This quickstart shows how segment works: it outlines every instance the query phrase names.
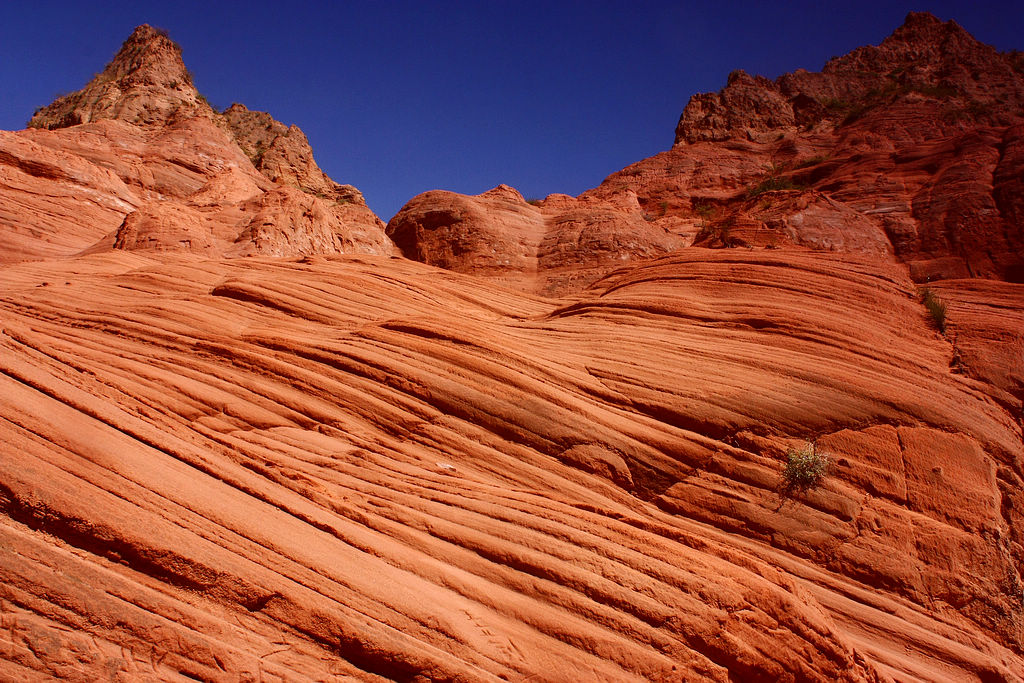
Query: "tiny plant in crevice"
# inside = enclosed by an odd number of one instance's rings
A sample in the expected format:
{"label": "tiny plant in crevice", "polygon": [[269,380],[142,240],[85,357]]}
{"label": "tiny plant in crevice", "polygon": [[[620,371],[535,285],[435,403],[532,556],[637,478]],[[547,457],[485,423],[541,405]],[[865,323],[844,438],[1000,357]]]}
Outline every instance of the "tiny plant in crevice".
{"label": "tiny plant in crevice", "polygon": [[747,199],[751,199],[767,192],[786,190],[802,190],[806,189],[804,186],[794,182],[791,178],[780,175],[788,169],[788,163],[772,163],[764,167],[764,172],[759,183],[748,188],[745,194]]}
{"label": "tiny plant in crevice", "polygon": [[921,292],[921,299],[927,311],[932,322],[940,333],[945,334],[947,321],[947,304],[930,289],[926,287]]}
{"label": "tiny plant in crevice", "polygon": [[703,203],[695,203],[694,208],[695,212],[701,217],[701,227],[707,227],[710,223],[715,213],[715,209],[711,204]]}
{"label": "tiny plant in crevice", "polygon": [[806,442],[801,448],[790,448],[787,452],[787,461],[783,471],[784,489],[787,493],[795,491],[806,491],[817,487],[828,471],[830,464],[830,458],[829,454],[818,449],[813,442]]}

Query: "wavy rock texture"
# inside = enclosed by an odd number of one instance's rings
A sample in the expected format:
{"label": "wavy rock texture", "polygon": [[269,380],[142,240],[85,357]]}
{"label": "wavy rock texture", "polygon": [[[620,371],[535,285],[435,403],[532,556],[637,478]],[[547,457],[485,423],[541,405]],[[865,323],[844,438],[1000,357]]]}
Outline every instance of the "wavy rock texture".
{"label": "wavy rock texture", "polygon": [[[355,191],[320,172],[302,132],[237,105],[218,115],[168,96],[164,79],[180,60],[172,42],[146,26],[140,28],[98,82],[36,115],[37,127],[0,138],[0,680],[802,681],[1024,681],[1024,285],[1020,284],[1022,126],[1013,117],[944,121],[940,93],[903,92],[848,122],[820,101],[824,82],[844,96],[876,87],[839,78],[858,69],[896,70],[923,54],[910,73],[980,69],[976,92],[1009,97],[1018,82],[988,83],[1003,64],[954,25],[913,14],[892,39],[830,63],[822,75],[794,74],[802,90],[740,75],[701,106],[737,109],[724,119],[691,117],[709,135],[630,166],[587,193],[528,202],[507,185],[475,197],[435,191],[413,199],[387,226],[401,257]],[[787,487],[786,454],[810,441],[832,464],[818,487]],[[947,314],[928,313],[919,283],[925,281]],[[162,65],[150,78],[132,71],[134,63]]]}
{"label": "wavy rock texture", "polygon": [[[857,680],[914,677],[930,680],[1014,678],[1022,669],[1020,584],[1021,426],[973,380],[949,371],[951,348],[930,329],[907,276],[867,259],[692,250],[604,280],[572,304],[503,291],[484,281],[395,260],[267,261],[172,261],[114,254],[3,270],[2,395],[4,549],[5,675],[37,671],[83,681],[99,675],[225,677],[265,674],[317,678],[329,673],[436,680],[540,677],[546,680],[707,678]],[[818,490],[788,499],[779,495],[784,449],[808,437],[833,453],[835,471]]]}

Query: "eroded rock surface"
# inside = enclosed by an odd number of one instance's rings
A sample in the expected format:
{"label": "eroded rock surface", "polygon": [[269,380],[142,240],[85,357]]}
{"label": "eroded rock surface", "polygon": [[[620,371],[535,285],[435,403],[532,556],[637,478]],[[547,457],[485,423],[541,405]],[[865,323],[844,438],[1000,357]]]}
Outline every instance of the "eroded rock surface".
{"label": "eroded rock surface", "polygon": [[[1017,77],[956,26],[915,14],[886,42],[775,83],[740,74],[692,120],[707,135],[630,166],[581,196],[528,201],[507,185],[474,197],[434,191],[413,199],[387,226],[402,259],[354,189],[334,183],[317,167],[302,131],[236,105],[219,115],[170,80],[180,60],[174,44],[148,27],[138,29],[100,81],[36,114],[36,127],[0,138],[0,680],[67,680],[1024,681],[1024,293],[1020,279],[1022,127],[1010,109],[947,120],[944,91],[906,90],[846,121],[823,97],[863,97],[884,78],[980,75],[963,96],[1012,99]],[[814,487],[793,488],[784,475],[788,452],[809,442],[831,465]],[[922,281],[946,312],[923,305]]]}
{"label": "eroded rock surface", "polygon": [[632,193],[625,193],[609,201],[553,195],[544,200],[527,201],[513,188],[503,185],[475,197],[434,190],[413,198],[388,224],[387,233],[406,257],[458,272],[490,276],[504,282],[550,294],[576,291],[608,272],[634,260],[660,256],[687,245],[689,241],[652,223],[654,218],[643,211]]}
{"label": "eroded rock surface", "polygon": [[[1021,670],[1021,430],[1017,417],[985,393],[986,380],[951,371],[952,347],[932,328],[902,267],[847,255],[693,249],[602,280],[575,301],[543,299],[495,287],[491,281],[394,259],[191,261],[116,251],[61,263],[10,266],[0,272],[0,436],[4,441],[0,564],[5,674],[90,679],[110,670],[128,677],[310,677],[591,680],[944,680],[1018,680]],[[809,438],[832,454],[834,467],[821,486],[805,494],[782,496],[784,453]]]}
{"label": "eroded rock surface", "polygon": [[[631,261],[680,245],[824,250],[846,253],[869,253],[907,263],[916,282],[973,276],[1024,282],[1024,221],[1021,207],[1024,110],[1024,63],[1018,53],[1002,54],[976,40],[954,22],[942,22],[930,14],[914,13],[880,46],[868,46],[831,60],[819,74],[800,70],[774,80],[734,71],[722,92],[694,95],[681,117],[673,148],[609,176],[599,187],[580,195],[574,224],[606,224],[604,217],[617,213],[614,230],[597,229],[606,239],[579,241],[572,260],[580,270],[573,279],[558,275],[559,291],[579,290],[605,271],[594,268],[609,250]],[[471,246],[461,261],[444,252],[448,232],[459,235],[450,244],[485,243],[502,230],[508,215],[470,199],[432,193],[415,198],[388,231],[399,235],[405,255],[466,272],[468,257],[488,250]],[[538,282],[539,292],[549,286],[545,264],[518,260],[515,246],[498,240],[488,254]],[[551,216],[544,233],[551,242],[573,241],[574,233],[561,234],[559,217]],[[476,202],[472,219],[446,214],[446,206]],[[631,231],[633,240],[619,238]]]}

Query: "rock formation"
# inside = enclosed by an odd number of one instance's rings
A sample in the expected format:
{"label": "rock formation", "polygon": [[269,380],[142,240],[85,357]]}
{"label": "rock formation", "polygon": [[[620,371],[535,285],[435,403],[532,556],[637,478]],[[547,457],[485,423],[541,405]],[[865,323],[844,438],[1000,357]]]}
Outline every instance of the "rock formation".
{"label": "rock formation", "polygon": [[[908,89],[845,122],[814,88],[861,103],[866,96],[840,74],[977,70],[975,91],[998,98],[1020,84],[985,80],[1007,60],[928,15],[912,15],[894,37],[785,84],[735,74],[723,94],[693,98],[674,148],[621,171],[584,195],[528,202],[506,185],[474,197],[434,191],[414,198],[388,225],[401,259],[354,192],[321,174],[300,131],[237,105],[219,115],[188,96],[116,99],[102,83],[35,116],[40,127],[0,136],[0,507],[0,680],[69,680],[1024,681],[1024,286],[1020,280],[1022,122],[1011,108],[947,122],[942,112],[964,101]],[[823,478],[807,489],[788,485],[788,454],[808,444],[831,464]],[[173,44],[145,26],[136,31],[158,49],[145,64],[173,63]],[[131,80],[118,66],[107,83],[165,83],[160,77]],[[945,311],[923,306],[921,281],[926,285]]]}
{"label": "rock formation", "polygon": [[[1018,55],[1003,54],[977,41],[953,21],[943,23],[930,14],[912,13],[904,24],[880,45],[865,47],[830,61],[821,73],[798,71],[773,81],[734,71],[722,92],[695,95],[682,113],[673,148],[614,174],[578,199],[583,210],[605,215],[627,204],[651,223],[648,229],[634,232],[633,245],[616,244],[620,258],[647,257],[682,240],[688,245],[797,248],[888,255],[908,264],[917,282],[954,277],[990,277],[1024,283],[1024,233],[1021,229],[1024,64]],[[396,238],[404,254],[443,267],[451,267],[431,243],[432,235],[462,230],[453,216],[446,224],[430,201],[446,206],[456,199],[437,194],[415,198],[409,211],[431,216],[432,228],[415,232],[425,244],[413,244],[408,236]],[[602,270],[574,278],[576,288],[590,283]],[[392,222],[388,233],[403,235],[410,228]],[[558,242],[558,219],[544,233]],[[574,256],[576,263],[587,264],[585,244]],[[515,263],[497,244],[493,257]]]}
{"label": "rock formation", "polygon": [[316,164],[307,140],[296,126],[287,127],[261,112],[250,112],[237,103],[223,113],[216,112],[197,91],[182,60],[180,48],[160,31],[143,25],[129,37],[111,63],[84,88],[36,111],[27,130],[0,136],[0,207],[11,239],[0,247],[0,263],[43,257],[68,256],[91,247],[184,252],[212,256],[391,253],[393,247],[383,233],[383,224],[367,207],[358,189],[333,182]]}
{"label": "rock formation", "polygon": [[544,200],[528,202],[513,188],[503,185],[475,197],[440,191],[427,192],[411,200],[388,224],[387,233],[406,257],[458,272],[487,275],[549,294],[576,290],[631,259],[660,256],[685,246],[686,241],[651,223],[655,218],[644,213],[631,192],[610,201],[595,202],[556,194]]}

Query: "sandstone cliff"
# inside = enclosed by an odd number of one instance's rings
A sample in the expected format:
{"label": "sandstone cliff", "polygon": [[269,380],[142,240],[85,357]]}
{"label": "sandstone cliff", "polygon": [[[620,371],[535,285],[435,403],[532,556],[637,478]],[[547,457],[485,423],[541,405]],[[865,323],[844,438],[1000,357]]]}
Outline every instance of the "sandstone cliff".
{"label": "sandstone cliff", "polygon": [[[579,220],[603,223],[601,216],[626,209],[649,224],[643,229],[621,225],[634,239],[613,249],[623,260],[642,258],[682,243],[717,247],[796,248],[889,256],[910,265],[912,277],[919,282],[958,277],[986,277],[1024,283],[1024,232],[1022,228],[1024,104],[1024,61],[978,42],[953,21],[943,23],[930,14],[911,13],[904,24],[880,45],[865,47],[830,61],[820,74],[798,71],[772,81],[734,71],[722,92],[694,95],[682,114],[672,149],[628,167],[577,199]],[[418,197],[389,229],[407,256],[450,268],[431,244],[436,234],[466,232],[468,222],[443,218],[429,205],[433,198],[442,207],[455,201],[449,194]],[[591,259],[584,243],[573,258],[585,268],[573,281],[576,288],[594,280],[605,250],[597,247]],[[490,255],[515,271],[516,257],[499,241]],[[409,233],[410,213],[431,214],[430,222]],[[559,219],[553,215],[544,233],[559,242]],[[539,292],[549,287],[543,262],[537,270]]]}

